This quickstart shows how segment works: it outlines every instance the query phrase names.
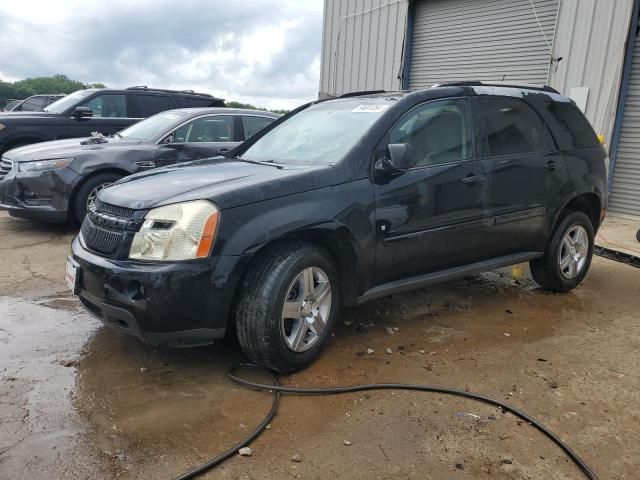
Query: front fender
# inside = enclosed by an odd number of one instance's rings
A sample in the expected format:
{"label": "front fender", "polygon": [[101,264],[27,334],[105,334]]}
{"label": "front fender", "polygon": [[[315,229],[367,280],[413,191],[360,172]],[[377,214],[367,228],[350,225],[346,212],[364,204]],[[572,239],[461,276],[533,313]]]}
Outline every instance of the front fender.
{"label": "front fender", "polygon": [[253,255],[268,244],[290,237],[304,238],[324,244],[328,241],[334,243],[331,247],[338,262],[351,261],[356,265],[358,285],[367,285],[373,271],[375,260],[375,215],[373,189],[369,179],[358,181],[264,201],[222,211],[218,236],[214,250],[214,255]]}
{"label": "front fender", "polygon": [[131,156],[127,156],[126,152],[120,152],[116,155],[110,155],[85,153],[76,157],[69,167],[77,173],[83,176],[87,176],[99,171],[113,171],[118,170],[128,174],[136,173],[140,168],[134,163],[139,160],[147,160],[148,156],[141,155],[131,152]]}

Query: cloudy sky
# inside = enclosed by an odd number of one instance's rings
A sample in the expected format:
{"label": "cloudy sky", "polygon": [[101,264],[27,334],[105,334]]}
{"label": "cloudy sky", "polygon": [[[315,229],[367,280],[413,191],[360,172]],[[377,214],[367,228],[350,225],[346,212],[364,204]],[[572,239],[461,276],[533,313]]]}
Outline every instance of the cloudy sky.
{"label": "cloudy sky", "polygon": [[0,1],[0,79],[11,81],[28,77],[53,75],[59,73],[84,82],[102,82],[111,87],[143,85],[165,88],[192,89],[211,93],[230,100],[236,100],[270,108],[290,108],[317,97],[319,75],[323,0],[152,0],[20,0],[16,1]]}

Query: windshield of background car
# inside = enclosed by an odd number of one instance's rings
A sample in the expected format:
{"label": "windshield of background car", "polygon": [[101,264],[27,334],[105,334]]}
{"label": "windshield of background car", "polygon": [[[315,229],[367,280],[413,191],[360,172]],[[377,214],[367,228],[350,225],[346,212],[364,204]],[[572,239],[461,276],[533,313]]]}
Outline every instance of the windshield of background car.
{"label": "windshield of background car", "polygon": [[54,102],[48,106],[44,108],[44,111],[58,114],[63,113],[81,100],[91,95],[95,91],[87,90],[81,90],[72,93]]}
{"label": "windshield of background car", "polygon": [[173,112],[161,112],[137,123],[119,132],[116,136],[125,140],[142,141],[149,141],[169,128],[178,120],[184,116]]}
{"label": "windshield of background car", "polygon": [[244,159],[258,161],[270,161],[278,163],[305,164],[334,164],[340,161],[357,143],[370,127],[392,103],[384,98],[354,98],[314,104],[280,124],[260,138],[240,156]]}

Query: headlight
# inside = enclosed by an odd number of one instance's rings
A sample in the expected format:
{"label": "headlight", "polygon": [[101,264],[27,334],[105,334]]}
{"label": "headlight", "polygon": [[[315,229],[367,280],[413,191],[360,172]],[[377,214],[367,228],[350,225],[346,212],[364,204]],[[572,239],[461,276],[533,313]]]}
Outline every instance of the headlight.
{"label": "headlight", "polygon": [[35,161],[19,162],[18,165],[19,171],[23,172],[27,172],[49,170],[58,169],[66,167],[75,159],[72,158],[60,158],[56,159],[52,159]]}
{"label": "headlight", "polygon": [[209,257],[215,239],[220,213],[217,207],[211,202],[203,200],[182,203],[169,205],[153,209],[147,213],[142,227],[135,235],[130,249],[129,258],[134,259],[165,261],[185,260]]}

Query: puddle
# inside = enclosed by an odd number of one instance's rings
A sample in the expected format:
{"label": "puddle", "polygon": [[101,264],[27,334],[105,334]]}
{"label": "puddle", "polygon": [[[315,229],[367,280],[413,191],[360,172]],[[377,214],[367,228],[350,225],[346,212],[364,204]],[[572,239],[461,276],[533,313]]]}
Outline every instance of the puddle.
{"label": "puddle", "polygon": [[[2,407],[2,420],[0,424],[0,478],[42,478],[42,472],[46,470],[51,477],[63,478],[81,463],[85,472],[91,473],[95,465],[84,446],[83,428],[72,404],[70,395],[74,387],[75,369],[61,365],[67,360],[76,358],[85,342],[98,329],[98,323],[80,310],[77,305],[64,310],[55,310],[40,305],[0,296],[0,403]],[[69,460],[59,461],[64,456],[70,456]]]}

